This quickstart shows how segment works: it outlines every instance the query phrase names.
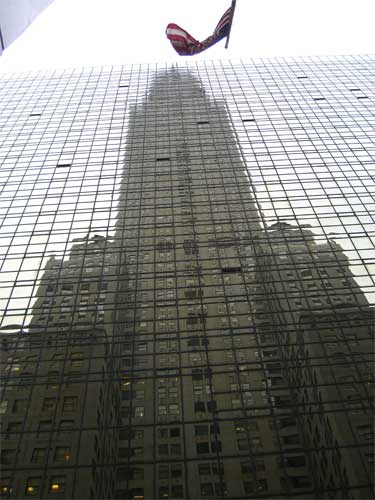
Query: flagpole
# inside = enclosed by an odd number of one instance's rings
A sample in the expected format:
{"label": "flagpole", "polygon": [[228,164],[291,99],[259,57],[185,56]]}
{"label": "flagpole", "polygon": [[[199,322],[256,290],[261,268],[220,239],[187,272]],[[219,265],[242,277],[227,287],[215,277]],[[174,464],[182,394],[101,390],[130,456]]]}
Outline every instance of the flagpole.
{"label": "flagpole", "polygon": [[229,41],[231,29],[232,27],[233,18],[236,5],[236,0],[232,0],[231,11],[230,26],[225,46],[226,50],[228,47]]}

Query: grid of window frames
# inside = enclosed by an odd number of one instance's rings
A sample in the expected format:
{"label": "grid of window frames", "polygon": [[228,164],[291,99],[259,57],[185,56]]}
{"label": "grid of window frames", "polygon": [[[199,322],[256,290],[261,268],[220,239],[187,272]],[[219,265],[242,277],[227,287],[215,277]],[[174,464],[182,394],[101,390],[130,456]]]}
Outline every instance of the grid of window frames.
{"label": "grid of window frames", "polygon": [[271,60],[246,63],[202,62],[170,67],[163,65],[81,69],[1,77],[0,153],[2,193],[1,266],[1,368],[1,497],[72,498],[316,498],[372,498],[374,452],[372,407],[374,372],[372,360],[374,327],[374,150],[374,57],[364,56]]}

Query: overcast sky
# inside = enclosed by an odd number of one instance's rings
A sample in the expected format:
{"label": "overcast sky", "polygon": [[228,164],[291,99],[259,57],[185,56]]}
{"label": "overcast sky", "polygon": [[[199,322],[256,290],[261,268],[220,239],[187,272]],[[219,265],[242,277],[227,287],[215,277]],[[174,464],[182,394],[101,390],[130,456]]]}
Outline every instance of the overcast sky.
{"label": "overcast sky", "polygon": [[[56,0],[53,4],[45,10],[20,38],[9,47],[0,58],[0,71],[6,71],[91,65],[103,65],[182,60],[173,50],[164,34],[166,24],[174,21],[200,40],[211,34],[218,20],[232,1],[230,0]],[[224,41],[193,59],[241,58],[302,55],[375,53],[375,0],[238,0],[229,49],[224,49]]]}

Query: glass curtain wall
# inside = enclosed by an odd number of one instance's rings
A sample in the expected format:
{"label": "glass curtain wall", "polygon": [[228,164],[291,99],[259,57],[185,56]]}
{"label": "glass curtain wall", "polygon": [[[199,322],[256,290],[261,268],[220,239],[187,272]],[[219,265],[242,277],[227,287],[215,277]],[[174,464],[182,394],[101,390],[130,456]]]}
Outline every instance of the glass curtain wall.
{"label": "glass curtain wall", "polygon": [[0,154],[1,172],[1,401],[1,497],[8,498],[304,498],[373,498],[373,446],[374,232],[374,59],[367,55],[236,62],[224,61],[79,69],[1,76]]}

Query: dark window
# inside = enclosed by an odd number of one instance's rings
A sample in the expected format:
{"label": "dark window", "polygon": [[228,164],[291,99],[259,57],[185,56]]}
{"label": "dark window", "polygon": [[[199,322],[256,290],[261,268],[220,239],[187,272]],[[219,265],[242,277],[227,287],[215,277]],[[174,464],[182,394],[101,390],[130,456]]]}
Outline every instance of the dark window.
{"label": "dark window", "polygon": [[158,471],[159,469],[159,471],[158,475],[159,479],[168,479],[169,477],[169,466],[167,465],[160,465]]}
{"label": "dark window", "polygon": [[248,474],[253,473],[254,468],[253,467],[251,463],[252,462],[242,462],[241,465],[241,473],[244,474]]}
{"label": "dark window", "polygon": [[222,269],[222,273],[241,273],[241,267],[231,267],[227,266],[229,267],[223,267]]}
{"label": "dark window", "polygon": [[246,495],[251,495],[254,491],[254,483],[251,481],[244,481],[243,483],[244,487],[244,491]]}
{"label": "dark window", "polygon": [[302,454],[301,456],[297,456],[291,457],[289,456],[285,457],[285,463],[287,467],[301,467],[305,466],[306,462],[305,458]]}
{"label": "dark window", "polygon": [[74,427],[74,420],[62,420],[60,421],[59,430],[59,435],[69,434],[72,430]]}
{"label": "dark window", "polygon": [[209,463],[198,464],[199,475],[210,475],[211,473],[211,468]]}
{"label": "dark window", "polygon": [[249,449],[249,444],[248,439],[244,438],[242,439],[238,439],[237,441],[238,449],[241,451],[245,451]]}
{"label": "dark window", "polygon": [[138,480],[143,480],[144,478],[144,469],[141,467],[137,467],[133,468],[133,479]]}
{"label": "dark window", "polygon": [[170,431],[170,437],[172,438],[181,436],[180,435],[180,428],[176,427],[178,428],[171,428]]}
{"label": "dark window", "polygon": [[204,402],[195,402],[194,407],[195,412],[205,412],[205,406]]}
{"label": "dark window", "polygon": [[166,428],[159,428],[158,431],[158,437],[162,439],[167,439],[168,437],[168,429]]}
{"label": "dark window", "polygon": [[296,424],[296,420],[293,418],[289,417],[286,417],[278,419],[278,422],[280,429],[283,429],[290,426],[295,426]]}
{"label": "dark window", "polygon": [[122,400],[127,401],[127,400],[131,400],[132,398],[132,396],[131,391],[122,391],[121,396],[122,396]]}
{"label": "dark window", "polygon": [[48,439],[49,437],[49,435],[52,429],[52,420],[42,420],[44,421],[40,421],[38,429],[37,437],[41,439]]}
{"label": "dark window", "polygon": [[292,487],[294,488],[311,487],[311,479],[307,476],[300,476],[298,477],[291,477]]}
{"label": "dark window", "polygon": [[184,495],[183,490],[183,486],[181,485],[172,485],[171,490],[171,497],[174,498],[179,499],[183,498]]}
{"label": "dark window", "polygon": [[197,443],[196,445],[196,449],[198,454],[203,454],[208,453],[210,452],[209,448],[209,444],[208,442],[204,442],[202,443]]}
{"label": "dark window", "polygon": [[158,445],[158,454],[161,455],[168,455],[169,451],[169,449],[168,444],[162,444]]}
{"label": "dark window", "polygon": [[9,439],[15,439],[19,436],[16,435],[22,431],[22,422],[12,422],[8,424],[7,429],[7,433],[6,438]]}
{"label": "dark window", "polygon": [[177,455],[181,454],[181,445],[179,444],[172,444],[171,443],[170,448],[171,455]]}
{"label": "dark window", "polygon": [[299,444],[300,440],[299,435],[297,434],[293,434],[295,435],[283,436],[282,439],[284,444],[288,445]]}
{"label": "dark window", "polygon": [[197,336],[195,337],[191,337],[193,338],[189,339],[187,345],[190,346],[199,346],[200,344],[199,337]]}
{"label": "dark window", "polygon": [[25,412],[26,410],[27,404],[27,400],[25,399],[18,399],[14,401],[12,412],[14,413]]}
{"label": "dark window", "polygon": [[126,447],[120,447],[119,450],[119,456],[120,460],[123,460],[129,458],[131,455],[131,449]]}
{"label": "dark window", "polygon": [[124,440],[133,439],[134,437],[134,432],[130,431],[130,429],[128,428],[123,428],[125,429],[120,429],[119,434],[119,438],[120,440]]}
{"label": "dark window", "polygon": [[120,481],[129,480],[133,479],[133,471],[131,468],[127,467],[119,467],[121,468],[117,469],[117,480]]}
{"label": "dark window", "polygon": [[215,422],[212,424],[210,424],[210,433],[213,434],[220,434],[220,427],[219,423]]}
{"label": "dark window", "polygon": [[199,381],[203,379],[203,374],[201,369],[193,369],[192,372],[192,380],[195,381]]}
{"label": "dark window", "polygon": [[259,471],[265,471],[266,469],[264,460],[256,460],[256,470]]}
{"label": "dark window", "polygon": [[217,405],[216,401],[208,401],[207,404],[208,411],[212,412],[216,411],[217,407]]}
{"label": "dark window", "polygon": [[214,495],[214,488],[212,483],[201,483],[200,486],[201,492],[201,496],[202,498],[206,498]]}
{"label": "dark window", "polygon": [[215,495],[220,498],[224,497],[227,495],[227,491],[226,484],[224,483],[215,483]]}
{"label": "dark window", "polygon": [[209,435],[208,434],[208,426],[206,425],[195,425],[195,436]]}
{"label": "dark window", "polygon": [[55,411],[54,410],[56,406],[56,398],[45,398],[43,402],[42,411],[49,412]]}
{"label": "dark window", "polygon": [[224,475],[224,468],[222,464],[217,464],[217,462],[216,462],[211,465],[212,474],[217,475]]}
{"label": "dark window", "polygon": [[34,448],[31,459],[31,462],[36,463],[42,463],[45,461],[47,454],[47,449],[45,448]]}
{"label": "dark window", "polygon": [[212,452],[221,452],[222,450],[222,445],[221,441],[216,441],[211,443],[211,448]]}
{"label": "dark window", "polygon": [[63,406],[62,411],[65,412],[71,412],[76,410],[77,409],[78,397],[76,396],[65,396],[63,402]]}
{"label": "dark window", "polygon": [[173,478],[177,478],[182,477],[182,465],[180,464],[173,464],[175,465],[171,465],[171,477]]}
{"label": "dark window", "polygon": [[6,465],[12,464],[15,458],[16,450],[14,449],[2,449],[0,452],[0,458],[1,464]]}

